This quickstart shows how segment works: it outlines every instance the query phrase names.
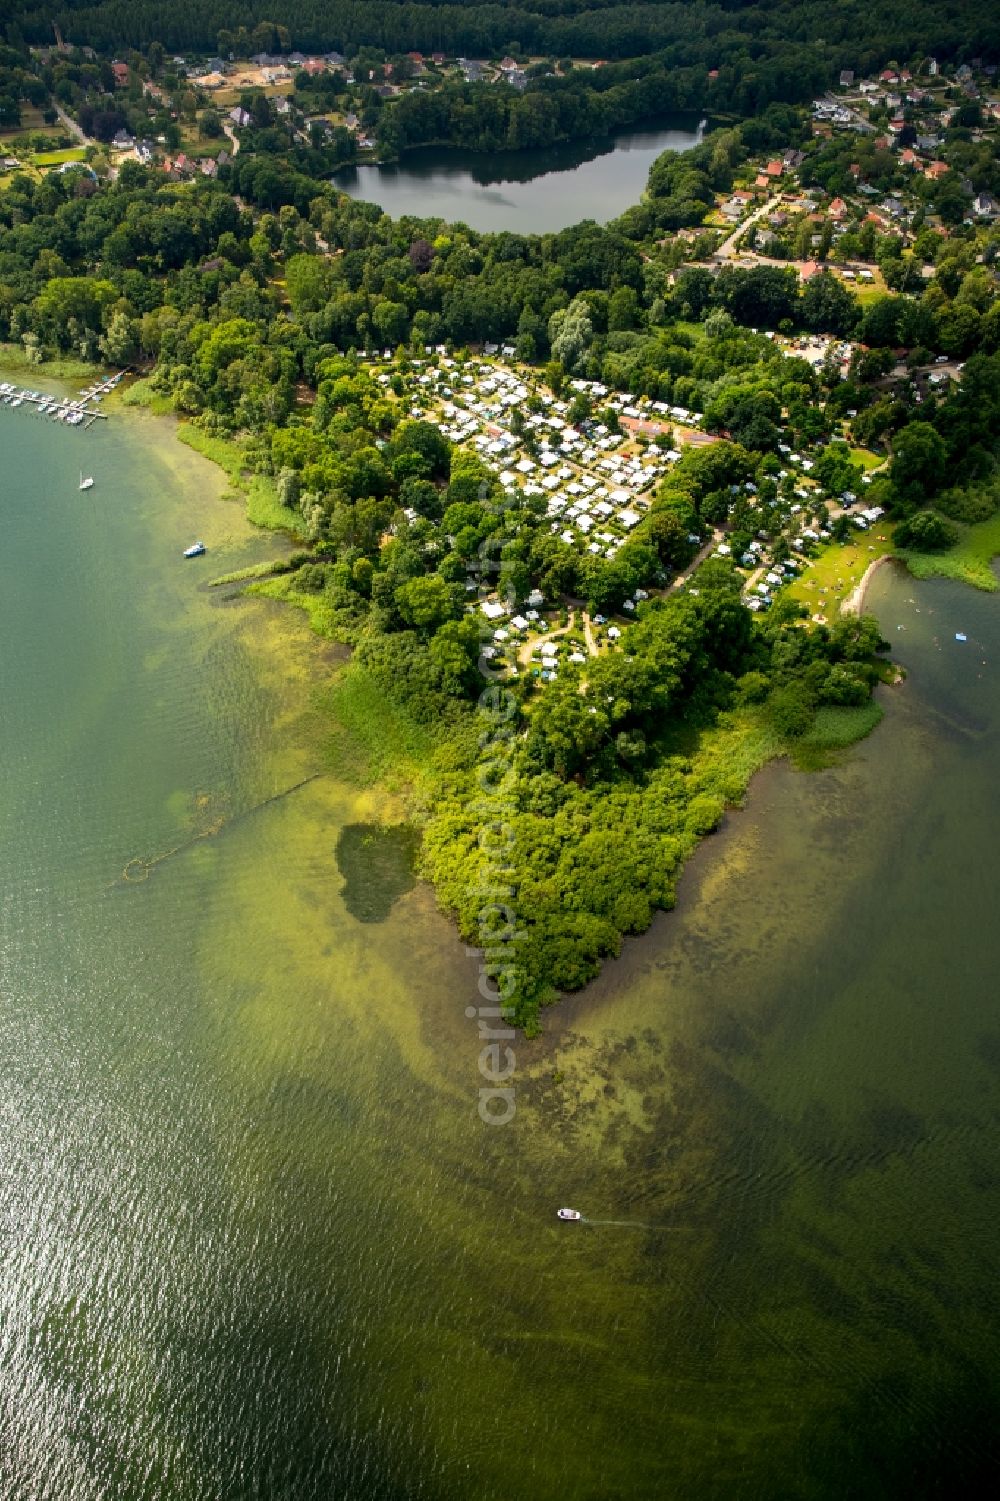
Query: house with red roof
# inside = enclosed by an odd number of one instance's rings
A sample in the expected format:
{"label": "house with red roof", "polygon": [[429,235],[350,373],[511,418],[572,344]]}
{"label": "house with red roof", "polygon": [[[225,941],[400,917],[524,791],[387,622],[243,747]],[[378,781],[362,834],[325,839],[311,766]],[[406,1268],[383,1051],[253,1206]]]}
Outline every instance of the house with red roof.
{"label": "house with red roof", "polygon": [[129,79],[129,69],[127,64],[123,62],[114,62],[110,65],[116,87],[124,87],[128,85]]}
{"label": "house with red roof", "polygon": [[934,180],[938,180],[949,172],[949,168],[947,164],[942,161],[934,161],[926,168],[924,173],[925,177]]}
{"label": "house with red roof", "polygon": [[841,220],[847,217],[847,206],[842,198],[837,197],[830,204],[828,211],[828,215],[832,220]]}

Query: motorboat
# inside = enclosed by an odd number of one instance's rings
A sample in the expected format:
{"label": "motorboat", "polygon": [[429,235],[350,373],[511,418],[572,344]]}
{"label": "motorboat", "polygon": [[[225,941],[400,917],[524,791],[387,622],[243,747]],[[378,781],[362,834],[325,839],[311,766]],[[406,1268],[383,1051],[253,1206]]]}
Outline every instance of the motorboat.
{"label": "motorboat", "polygon": [[206,550],[205,543],[198,541],[183,551],[184,558],[193,558],[205,554]]}
{"label": "motorboat", "polygon": [[80,475],[79,489],[82,491],[88,490],[92,488],[94,484],[94,477],[86,477],[85,478],[81,470]]}
{"label": "motorboat", "polygon": [[557,1210],[557,1217],[565,1221],[580,1221],[582,1218],[582,1214],[573,1208],[563,1207]]}

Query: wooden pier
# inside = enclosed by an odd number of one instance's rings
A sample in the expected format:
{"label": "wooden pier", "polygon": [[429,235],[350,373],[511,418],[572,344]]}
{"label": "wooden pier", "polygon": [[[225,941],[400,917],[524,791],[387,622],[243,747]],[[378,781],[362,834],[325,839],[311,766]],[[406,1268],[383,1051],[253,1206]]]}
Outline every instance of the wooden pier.
{"label": "wooden pier", "polygon": [[16,387],[8,383],[0,385],[0,408],[5,406],[13,410],[25,405],[34,406],[37,414],[76,427],[82,426],[85,432],[99,420],[107,420],[107,415],[97,404],[101,398],[116,389],[126,372],[122,371],[88,388],[75,398],[59,397]]}

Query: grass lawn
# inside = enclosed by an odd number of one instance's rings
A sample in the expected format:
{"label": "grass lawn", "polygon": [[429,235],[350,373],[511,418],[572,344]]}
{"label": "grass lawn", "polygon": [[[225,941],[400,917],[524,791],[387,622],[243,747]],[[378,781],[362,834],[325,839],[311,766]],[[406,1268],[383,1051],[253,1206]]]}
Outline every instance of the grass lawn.
{"label": "grass lawn", "polygon": [[862,307],[866,307],[882,299],[886,294],[886,289],[881,280],[880,273],[876,273],[876,281],[871,283],[863,282],[857,283],[853,289],[858,302]]}
{"label": "grass lawn", "polygon": [[859,465],[867,472],[876,468],[885,462],[885,456],[880,456],[863,447],[850,447],[850,461]]}
{"label": "grass lawn", "polygon": [[677,320],[670,325],[670,332],[677,331],[687,334],[697,343],[703,342],[706,337],[704,325],[700,323]]}
{"label": "grass lawn", "polygon": [[68,162],[81,162],[85,160],[85,150],[83,146],[41,153],[34,155],[31,159],[31,164],[40,168],[62,165]]}
{"label": "grass lawn", "polygon": [[19,126],[0,129],[0,143],[20,138],[29,133],[36,132],[52,133],[57,127],[47,125],[43,117],[42,109],[22,102],[21,109],[21,122]]}
{"label": "grass lawn", "polygon": [[787,590],[791,596],[808,607],[811,614],[821,613],[831,621],[839,610],[841,602],[856,588],[870,564],[881,556],[894,552],[890,527],[882,520],[876,530],[857,534],[857,540],[847,544],[829,543],[810,561],[809,565]]}
{"label": "grass lawn", "polygon": [[903,550],[900,555],[913,575],[918,578],[945,577],[959,580],[989,592],[995,592],[1000,586],[991,561],[1000,554],[1000,512],[987,520],[961,529],[963,533],[955,547],[942,554],[924,554]]}

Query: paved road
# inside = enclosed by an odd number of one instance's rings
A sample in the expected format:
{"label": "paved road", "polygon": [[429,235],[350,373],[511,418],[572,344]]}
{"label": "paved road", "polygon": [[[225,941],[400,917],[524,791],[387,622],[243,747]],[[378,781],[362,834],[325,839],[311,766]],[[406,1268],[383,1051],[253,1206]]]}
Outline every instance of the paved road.
{"label": "paved road", "polygon": [[714,253],[714,258],[718,260],[728,260],[734,255],[739,242],[749,227],[766,215],[775,211],[782,200],[782,195],[778,193],[742,222],[718,248]]}
{"label": "paved road", "polygon": [[99,144],[86,135],[82,129],[59,105],[55,104],[55,109],[60,122],[79,143],[85,146]]}

